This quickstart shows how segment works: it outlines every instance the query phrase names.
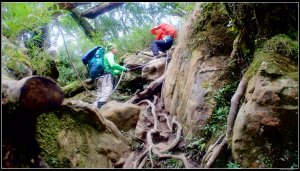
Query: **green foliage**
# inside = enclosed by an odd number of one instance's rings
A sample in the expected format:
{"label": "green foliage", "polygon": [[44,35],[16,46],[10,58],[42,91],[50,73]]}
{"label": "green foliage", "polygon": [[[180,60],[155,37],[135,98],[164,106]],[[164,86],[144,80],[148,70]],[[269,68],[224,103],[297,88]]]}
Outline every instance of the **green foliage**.
{"label": "green foliage", "polygon": [[186,153],[188,158],[195,160],[198,162],[200,162],[201,158],[205,151],[205,147],[206,145],[205,140],[206,139],[197,137],[193,137],[191,138],[186,138],[185,140],[187,144],[185,148]]}
{"label": "green foliage", "polygon": [[273,166],[273,164],[271,158],[269,157],[265,154],[260,154],[259,156],[258,154],[258,159],[260,163],[262,163],[264,168],[272,168]]}
{"label": "green foliage", "polygon": [[[58,80],[59,85],[63,87],[64,86],[73,82],[74,81],[79,81],[75,71],[73,67],[69,57],[67,56],[66,52],[62,51],[58,62],[57,63],[57,67],[60,74]],[[87,70],[81,60],[81,56],[76,55],[72,53],[71,52],[70,56],[75,66],[75,68],[81,79],[82,80],[88,79]]]}
{"label": "green foliage", "polygon": [[150,47],[150,43],[154,40],[154,36],[151,34],[150,33],[151,26],[149,25],[148,25],[144,27],[137,27],[133,28],[131,33],[128,35],[118,39],[114,39],[112,42],[116,44],[118,46],[119,52],[118,56],[121,56],[125,54],[126,53],[134,53],[139,50],[145,49],[145,47]]}
{"label": "green foliage", "polygon": [[20,32],[25,30],[34,29],[38,26],[43,25],[47,23],[51,20],[51,16],[54,11],[51,12],[46,9],[51,6],[54,2],[40,3],[33,3],[25,2],[27,3],[21,2],[23,3],[9,2],[3,2],[5,3],[1,3],[2,19],[2,28],[3,33],[5,36],[15,38]]}
{"label": "green foliage", "polygon": [[240,168],[240,165],[236,163],[230,162],[227,164],[227,168]]}
{"label": "green foliage", "polygon": [[204,127],[204,135],[208,138],[220,131],[225,130],[226,126],[227,117],[229,113],[230,109],[230,104],[231,98],[233,95],[237,87],[237,83],[239,82],[233,82],[233,83],[225,85],[219,89],[214,97],[214,99],[216,102],[216,106],[211,117],[209,121]]}
{"label": "green foliage", "polygon": [[177,160],[172,158],[171,159],[167,159],[167,160],[161,162],[161,168],[184,168],[184,165],[182,161],[181,160]]}

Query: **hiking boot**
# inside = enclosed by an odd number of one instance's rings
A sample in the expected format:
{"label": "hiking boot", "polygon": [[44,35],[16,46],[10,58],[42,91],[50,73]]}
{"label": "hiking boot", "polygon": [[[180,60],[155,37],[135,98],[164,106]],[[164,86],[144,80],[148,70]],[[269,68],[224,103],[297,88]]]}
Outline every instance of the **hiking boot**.
{"label": "hiking boot", "polygon": [[107,102],[98,102],[97,106],[99,109]]}
{"label": "hiking boot", "polygon": [[142,52],[142,54],[149,56],[154,56],[152,52]]}

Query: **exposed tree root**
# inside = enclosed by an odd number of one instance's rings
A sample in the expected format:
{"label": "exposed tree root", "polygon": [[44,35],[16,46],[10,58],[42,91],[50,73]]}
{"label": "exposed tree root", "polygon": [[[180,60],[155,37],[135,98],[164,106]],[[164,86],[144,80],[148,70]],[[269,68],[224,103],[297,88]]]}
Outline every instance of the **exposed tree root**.
{"label": "exposed tree root", "polygon": [[243,95],[247,85],[248,81],[245,77],[243,77],[239,84],[237,89],[235,93],[231,99],[231,105],[230,110],[227,121],[227,126],[226,137],[226,141],[231,136],[234,123],[235,120],[237,115],[239,104],[240,100]]}
{"label": "exposed tree root", "polygon": [[141,92],[136,93],[132,98],[125,102],[126,103],[132,103],[138,100],[144,99],[148,97],[155,91],[157,87],[161,85],[165,78],[165,77],[164,73],[163,75],[152,82],[150,84],[146,89]]}
{"label": "exposed tree root", "polygon": [[152,136],[151,135],[157,132],[153,129],[152,128],[149,132],[148,130],[147,137],[147,143],[149,143],[149,145],[153,147],[153,153],[159,157],[160,158],[172,158],[182,160],[186,168],[190,168],[191,166],[191,164],[187,161],[186,157],[182,154],[178,155],[165,154],[161,154],[161,152],[156,149],[154,145],[152,140]]}
{"label": "exposed tree root", "polygon": [[150,147],[144,151],[133,163],[133,168],[137,168],[139,166],[140,162],[141,161],[142,161],[145,156],[149,151],[151,147]]}
{"label": "exposed tree root", "polygon": [[178,143],[179,143],[181,134],[182,128],[181,124],[177,121],[176,120],[175,121],[176,117],[173,117],[172,121],[172,125],[175,123],[176,124],[178,128],[177,129],[176,137],[174,141],[166,148],[163,150],[158,151],[160,152],[166,152],[173,149]]}
{"label": "exposed tree root", "polygon": [[158,114],[158,116],[163,116],[165,119],[168,127],[171,133],[172,133],[172,128],[169,121],[168,116],[165,114]]}
{"label": "exposed tree root", "polygon": [[116,137],[117,138],[126,142],[128,142],[128,140],[124,137],[120,131],[116,126],[114,123],[109,120],[106,119],[102,114],[99,109],[95,106],[82,101],[77,101],[73,100],[69,101],[65,100],[62,105],[63,106],[67,106],[72,108],[76,110],[77,109],[83,110],[87,112],[95,115],[99,119],[100,123],[105,125],[106,129],[107,129],[115,135]]}
{"label": "exposed tree root", "polygon": [[144,100],[140,101],[137,105],[140,105],[142,103],[148,103],[151,107],[151,112],[153,116],[154,122],[154,129],[157,130],[158,123],[157,116],[155,111],[155,107],[153,103],[148,100]]}
{"label": "exposed tree root", "polygon": [[[152,159],[152,153],[159,157],[160,158],[172,158],[180,160],[182,160],[186,168],[190,168],[192,166],[188,161],[184,154],[175,155],[167,154],[161,154],[170,150],[171,150],[179,143],[181,135],[182,129],[182,128],[181,124],[177,121],[176,122],[176,117],[172,117],[172,126],[170,123],[168,116],[165,114],[159,114],[159,116],[164,117],[165,117],[167,125],[172,134],[172,128],[173,124],[177,124],[177,129],[176,136],[172,143],[171,143],[166,147],[163,149],[156,149],[160,146],[154,144],[152,138],[152,134],[157,133],[162,131],[157,129],[158,125],[157,115],[155,111],[155,105],[151,102],[148,100],[142,100],[136,105],[139,105],[143,103],[147,103],[151,108],[151,112],[153,116],[154,120],[154,125],[152,129],[151,129],[147,132],[146,141],[146,145],[144,145],[148,148],[136,158],[134,162],[132,162],[132,159],[134,155],[133,153],[129,156],[128,160],[127,160],[122,168],[126,168],[130,167],[130,163],[132,163],[132,167],[135,168],[142,168],[145,164],[148,157],[149,155],[151,165],[152,168],[154,165]],[[158,100],[154,97],[154,102]],[[148,152],[149,154],[148,156],[147,154]]]}
{"label": "exposed tree root", "polygon": [[[227,144],[229,139],[231,136],[234,123],[235,120],[237,115],[239,103],[242,96],[243,96],[248,80],[244,77],[243,77],[239,84],[237,89],[234,95],[232,96],[231,101],[231,105],[229,114],[227,120],[227,125],[226,136],[224,137],[225,134],[222,134],[218,139],[211,149],[210,147],[204,156],[201,163],[200,167],[209,168],[213,164],[217,157],[221,154],[222,150],[226,144]],[[207,161],[206,163],[205,165],[205,161]]]}
{"label": "exposed tree root", "polygon": [[133,161],[134,153],[133,151],[129,156],[124,165],[123,164],[123,168],[131,168],[132,164],[133,166]]}

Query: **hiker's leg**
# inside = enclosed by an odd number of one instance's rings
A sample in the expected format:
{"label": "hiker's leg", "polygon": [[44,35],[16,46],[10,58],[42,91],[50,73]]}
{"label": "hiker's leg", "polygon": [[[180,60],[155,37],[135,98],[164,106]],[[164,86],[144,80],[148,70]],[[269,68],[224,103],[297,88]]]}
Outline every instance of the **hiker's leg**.
{"label": "hiker's leg", "polygon": [[102,84],[101,95],[98,101],[98,107],[100,107],[105,103],[106,103],[108,99],[112,92],[113,88],[112,75],[110,74],[106,74],[103,79]]}
{"label": "hiker's leg", "polygon": [[161,51],[165,52],[166,50],[170,49],[173,44],[173,39],[166,39],[165,43],[161,45]]}
{"label": "hiker's leg", "polygon": [[96,91],[97,95],[95,96],[97,96],[95,102],[94,101],[93,105],[97,106],[99,100],[101,96],[102,88],[102,83],[105,75],[102,76],[95,79],[97,80],[95,80],[96,86]]}
{"label": "hiker's leg", "polygon": [[162,43],[163,44],[166,42],[163,40],[155,40],[157,41],[153,41],[151,45],[151,48],[154,56],[158,56],[159,55],[159,51],[161,50]]}

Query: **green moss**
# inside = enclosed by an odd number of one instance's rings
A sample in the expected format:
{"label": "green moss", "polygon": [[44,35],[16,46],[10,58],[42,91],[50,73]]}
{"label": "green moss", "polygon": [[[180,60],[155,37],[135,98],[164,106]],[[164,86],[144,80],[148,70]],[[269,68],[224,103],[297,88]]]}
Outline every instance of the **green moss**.
{"label": "green moss", "polygon": [[[76,153],[80,153],[84,158],[88,153],[88,143],[86,133],[96,129],[86,123],[85,124],[86,119],[81,120],[80,117],[74,116],[69,111],[65,110],[59,112],[63,114],[59,114],[58,112],[43,114],[38,117],[37,128],[37,140],[42,150],[41,155],[49,165],[50,167],[57,168],[66,168],[71,167],[70,159],[71,157],[69,153],[75,149],[76,149]],[[74,144],[70,143],[67,147],[60,147],[58,143],[58,134],[63,130],[78,133],[83,142],[80,144]],[[78,166],[83,166],[84,164],[82,163]],[[71,138],[76,138],[75,136]]]}
{"label": "green moss", "polygon": [[299,72],[297,71],[293,72],[288,72],[287,75],[293,79],[293,80],[298,81],[299,74],[298,76]]}
{"label": "green moss", "polygon": [[206,89],[209,88],[209,82],[204,82],[202,85],[202,87]]}
{"label": "green moss", "polygon": [[265,52],[265,50],[259,49],[255,52],[254,57],[254,58],[251,64],[247,70],[244,75],[247,79],[249,79],[254,75],[256,74],[262,62],[265,61],[269,63],[268,66],[270,66],[269,71],[274,70],[275,73],[277,70],[283,73],[280,74],[285,74],[290,75],[293,79],[297,79],[298,81],[297,74],[298,72],[296,66],[292,66],[293,62],[292,62],[287,58],[279,54],[274,53],[270,52]]}
{"label": "green moss", "polygon": [[58,153],[60,149],[57,144],[57,137],[59,132],[62,128],[64,124],[61,121],[54,113],[51,113],[47,114],[43,114],[38,117],[37,128],[37,140],[42,150],[41,155],[49,165],[51,167],[57,167],[69,165],[62,159],[57,157],[57,153]]}
{"label": "green moss", "polygon": [[273,37],[264,44],[263,49],[266,52],[276,53],[290,58],[296,61],[298,58],[298,42],[297,40],[293,40],[289,37],[288,36],[283,34],[280,34]]}

